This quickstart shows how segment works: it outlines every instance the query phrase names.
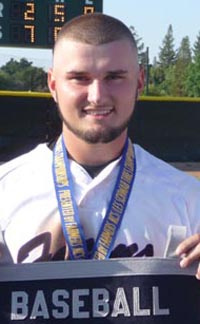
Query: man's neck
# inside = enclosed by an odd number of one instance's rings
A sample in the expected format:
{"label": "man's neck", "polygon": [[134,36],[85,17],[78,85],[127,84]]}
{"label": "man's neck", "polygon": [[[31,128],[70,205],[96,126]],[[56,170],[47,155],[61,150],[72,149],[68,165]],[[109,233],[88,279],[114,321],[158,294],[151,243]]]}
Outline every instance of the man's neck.
{"label": "man's neck", "polygon": [[81,165],[87,172],[91,177],[91,178],[95,178],[109,163],[113,162],[113,160],[108,162],[107,162],[103,164],[97,165],[88,165],[90,166],[83,164],[85,165],[81,164]]}
{"label": "man's neck", "polygon": [[104,143],[90,144],[78,138],[72,133],[65,132],[63,133],[65,145],[67,149],[69,156],[78,163],[82,165],[92,166],[96,166],[106,164],[118,158],[121,154],[124,147],[127,135],[126,132],[119,137],[113,141],[108,143]]}

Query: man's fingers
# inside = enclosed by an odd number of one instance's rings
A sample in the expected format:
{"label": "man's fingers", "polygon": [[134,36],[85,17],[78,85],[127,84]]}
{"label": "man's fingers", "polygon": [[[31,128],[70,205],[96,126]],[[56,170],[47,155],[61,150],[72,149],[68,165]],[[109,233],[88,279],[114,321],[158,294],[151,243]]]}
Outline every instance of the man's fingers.
{"label": "man's fingers", "polygon": [[200,279],[200,262],[197,269],[196,277],[199,281]]}
{"label": "man's fingers", "polygon": [[200,234],[198,234],[200,233],[196,234],[186,239],[178,245],[177,250],[176,248],[176,253],[179,257],[180,256],[186,253],[186,254],[195,247],[199,244],[200,244]]}

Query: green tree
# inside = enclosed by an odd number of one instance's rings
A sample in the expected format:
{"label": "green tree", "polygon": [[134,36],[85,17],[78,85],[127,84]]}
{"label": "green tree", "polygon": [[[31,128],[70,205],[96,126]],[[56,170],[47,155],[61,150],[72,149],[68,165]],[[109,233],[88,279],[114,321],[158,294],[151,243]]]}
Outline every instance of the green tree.
{"label": "green tree", "polygon": [[130,30],[134,37],[136,42],[138,52],[139,62],[141,64],[144,66],[146,65],[147,60],[145,46],[143,42],[141,36],[140,38],[137,32],[133,26],[130,26]]}
{"label": "green tree", "polygon": [[160,51],[158,55],[159,57],[158,61],[155,59],[151,69],[151,93],[164,96],[171,95],[172,85],[174,81],[174,67],[176,60],[176,52],[174,48],[174,43],[173,30],[172,25],[169,25],[167,32],[162,42],[162,46],[160,47]]}
{"label": "green tree", "polygon": [[175,67],[174,65],[170,65],[169,67],[164,70],[164,73],[165,77],[162,83],[158,86],[159,92],[160,95],[165,96],[172,96],[172,89],[174,81],[175,75],[174,73]]}
{"label": "green tree", "polygon": [[200,55],[200,31],[197,36],[197,38],[194,44],[193,48],[194,58],[194,62],[197,58],[198,60],[198,56]]}
{"label": "green tree", "polygon": [[191,52],[190,41],[188,36],[185,36],[182,40],[179,49],[178,49],[176,62],[174,66],[172,80],[170,93],[174,96],[187,96],[187,92],[185,87],[186,77],[187,79],[188,68],[192,62],[192,56]]}
{"label": "green tree", "polygon": [[200,55],[198,55],[193,63],[192,63],[188,66],[187,73],[187,77],[185,81],[185,89],[189,97],[200,97]]}
{"label": "green tree", "polygon": [[174,48],[174,44],[173,29],[171,23],[168,28],[167,32],[164,38],[162,43],[162,47],[160,47],[159,60],[160,65],[164,67],[165,68],[169,67],[170,65],[175,63],[176,57],[176,52]]}
{"label": "green tree", "polygon": [[181,60],[185,62],[184,63],[188,65],[189,64],[191,63],[192,59],[192,55],[191,50],[189,37],[187,36],[186,36],[182,39],[181,44],[178,50],[177,55],[177,60]]}
{"label": "green tree", "polygon": [[[23,69],[23,65],[21,66],[19,62],[15,61],[14,59],[10,59],[10,61],[8,61],[5,65],[1,67],[1,70],[11,76],[14,76],[19,69],[19,67],[22,67]],[[23,61],[25,60],[23,59],[22,59]]]}
{"label": "green tree", "polygon": [[12,90],[37,91],[47,91],[46,78],[46,73],[43,69],[32,66],[32,62],[27,61],[24,57],[19,62],[12,59],[3,66],[1,67],[0,72],[1,72],[0,76],[6,80],[7,80],[6,85],[6,89],[2,82],[0,82],[0,89]]}
{"label": "green tree", "polygon": [[11,88],[9,87],[13,88],[14,86],[13,80],[11,76],[2,70],[0,70],[0,89],[3,90],[7,90]]}
{"label": "green tree", "polygon": [[157,61],[155,57],[154,60],[150,70],[150,81],[149,94],[152,95],[160,95],[160,86],[163,82],[165,79],[165,70]]}

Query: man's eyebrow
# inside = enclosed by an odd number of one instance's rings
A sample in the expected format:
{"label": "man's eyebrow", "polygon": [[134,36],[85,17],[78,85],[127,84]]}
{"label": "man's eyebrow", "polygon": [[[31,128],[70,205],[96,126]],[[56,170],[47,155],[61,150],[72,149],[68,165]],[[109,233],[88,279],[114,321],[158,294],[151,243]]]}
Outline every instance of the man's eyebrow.
{"label": "man's eyebrow", "polygon": [[[90,73],[88,71],[71,70],[70,71],[66,71],[65,74],[65,75],[70,77],[71,76],[81,77],[82,76],[90,75]],[[118,69],[120,70],[109,70],[104,72],[104,75],[114,76],[121,75],[119,76],[125,75],[129,72],[126,70]]]}
{"label": "man's eyebrow", "polygon": [[121,70],[115,70],[107,71],[107,74],[127,74],[128,72],[129,71],[125,70],[119,69]]}
{"label": "man's eyebrow", "polygon": [[71,70],[70,71],[66,71],[66,74],[73,74],[80,75],[87,74],[89,73],[85,71]]}

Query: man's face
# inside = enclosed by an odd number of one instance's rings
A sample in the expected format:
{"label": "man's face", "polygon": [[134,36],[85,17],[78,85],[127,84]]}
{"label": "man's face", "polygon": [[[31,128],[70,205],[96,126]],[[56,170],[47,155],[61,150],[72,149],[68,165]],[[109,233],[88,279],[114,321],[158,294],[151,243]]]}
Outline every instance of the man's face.
{"label": "man's face", "polygon": [[126,132],[127,125],[132,115],[136,98],[143,85],[143,79],[138,67],[136,53],[128,40],[115,41],[110,43],[96,46],[70,40],[61,40],[57,45],[54,55],[54,63],[53,70],[49,70],[48,81],[50,90],[54,98],[58,105],[63,124],[63,131],[71,132],[88,143],[104,143],[109,142]]}

